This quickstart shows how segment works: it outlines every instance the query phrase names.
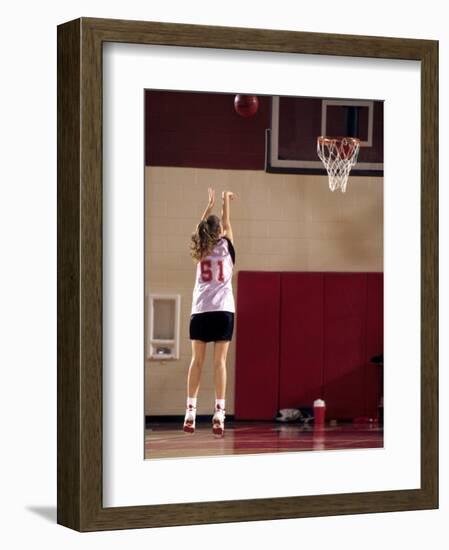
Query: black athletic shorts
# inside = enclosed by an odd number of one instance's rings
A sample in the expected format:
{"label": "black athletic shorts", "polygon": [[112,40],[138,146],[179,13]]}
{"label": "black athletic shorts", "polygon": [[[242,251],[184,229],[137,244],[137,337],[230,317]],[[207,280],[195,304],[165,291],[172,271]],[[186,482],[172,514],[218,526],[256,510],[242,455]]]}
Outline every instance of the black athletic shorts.
{"label": "black athletic shorts", "polygon": [[191,340],[201,340],[205,342],[219,341],[222,340],[229,341],[232,339],[234,324],[234,313],[227,311],[212,311],[208,312],[191,314],[189,331]]}

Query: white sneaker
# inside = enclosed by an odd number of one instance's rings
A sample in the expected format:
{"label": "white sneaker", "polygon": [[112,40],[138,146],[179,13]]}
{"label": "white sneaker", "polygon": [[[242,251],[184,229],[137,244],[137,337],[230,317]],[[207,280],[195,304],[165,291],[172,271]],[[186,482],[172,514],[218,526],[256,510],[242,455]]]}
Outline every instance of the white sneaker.
{"label": "white sneaker", "polygon": [[225,409],[221,409],[218,405],[213,416],[212,423],[212,430],[215,436],[223,436],[224,434]]}
{"label": "white sneaker", "polygon": [[191,406],[190,404],[186,410],[186,411],[183,428],[183,431],[187,433],[194,433],[195,429],[196,409],[196,407]]}

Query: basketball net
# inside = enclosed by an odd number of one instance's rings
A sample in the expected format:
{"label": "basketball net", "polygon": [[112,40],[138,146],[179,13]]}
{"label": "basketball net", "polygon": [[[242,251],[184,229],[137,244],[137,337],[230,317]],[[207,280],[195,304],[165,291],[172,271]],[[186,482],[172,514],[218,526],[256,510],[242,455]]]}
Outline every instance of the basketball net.
{"label": "basketball net", "polygon": [[360,147],[360,140],[356,138],[346,137],[331,137],[321,136],[317,138],[317,154],[323,163],[327,171],[329,179],[329,188],[333,191],[339,188],[345,193],[350,172],[353,166],[356,164]]}

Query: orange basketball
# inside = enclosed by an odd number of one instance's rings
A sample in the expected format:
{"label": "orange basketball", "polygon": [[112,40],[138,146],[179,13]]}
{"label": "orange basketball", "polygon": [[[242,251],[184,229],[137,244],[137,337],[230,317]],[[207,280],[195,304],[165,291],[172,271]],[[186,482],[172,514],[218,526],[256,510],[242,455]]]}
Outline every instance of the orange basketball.
{"label": "orange basketball", "polygon": [[234,101],[234,106],[235,110],[240,116],[245,117],[250,117],[255,115],[258,109],[259,105],[259,101],[257,96],[252,95],[236,94]]}

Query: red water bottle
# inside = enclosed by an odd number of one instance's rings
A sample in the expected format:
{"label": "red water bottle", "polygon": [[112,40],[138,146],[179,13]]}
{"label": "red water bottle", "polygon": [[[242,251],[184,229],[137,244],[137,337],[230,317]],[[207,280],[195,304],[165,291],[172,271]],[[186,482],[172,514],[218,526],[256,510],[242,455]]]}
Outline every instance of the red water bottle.
{"label": "red water bottle", "polygon": [[314,427],[317,428],[324,428],[325,420],[325,414],[326,408],[325,401],[321,399],[316,399],[313,404],[314,408]]}

